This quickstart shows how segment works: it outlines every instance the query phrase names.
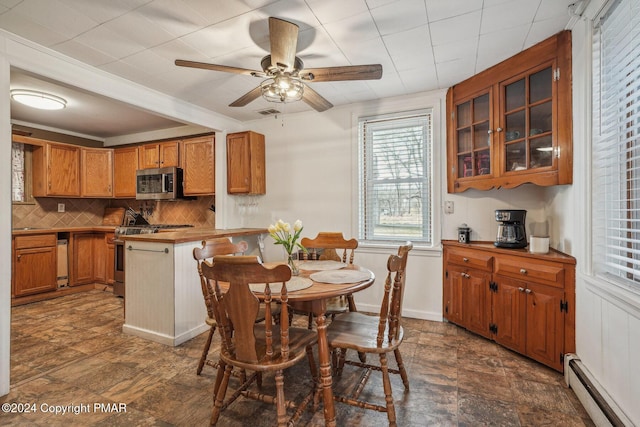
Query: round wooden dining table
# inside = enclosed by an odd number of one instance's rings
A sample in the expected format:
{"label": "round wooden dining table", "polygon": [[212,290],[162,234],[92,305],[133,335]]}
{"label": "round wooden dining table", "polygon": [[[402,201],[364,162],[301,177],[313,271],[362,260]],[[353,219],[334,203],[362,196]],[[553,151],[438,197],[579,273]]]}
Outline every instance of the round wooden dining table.
{"label": "round wooden dining table", "polygon": [[[340,270],[354,270],[364,272],[366,279],[353,283],[333,283],[315,282],[311,276],[318,270],[312,270],[314,261],[306,261],[301,264],[299,277],[311,279],[311,286],[298,290],[288,291],[288,303],[293,309],[313,313],[316,321],[318,340],[318,355],[320,370],[320,386],[322,390],[325,426],[336,427],[336,420],[332,386],[332,373],[329,349],[326,330],[327,326],[325,314],[328,300],[332,298],[352,294],[369,287],[375,282],[375,276],[373,272],[363,267],[356,265],[347,265]],[[265,263],[265,266],[275,265],[280,263]]]}

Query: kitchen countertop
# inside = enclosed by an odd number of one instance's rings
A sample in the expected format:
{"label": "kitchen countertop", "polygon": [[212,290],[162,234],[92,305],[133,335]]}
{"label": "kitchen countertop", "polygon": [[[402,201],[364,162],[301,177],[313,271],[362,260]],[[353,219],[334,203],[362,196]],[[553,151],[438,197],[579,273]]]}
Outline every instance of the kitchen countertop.
{"label": "kitchen countertop", "polygon": [[99,225],[95,226],[86,226],[64,227],[53,227],[49,228],[41,227],[34,227],[16,228],[12,229],[13,236],[18,235],[45,234],[49,233],[72,232],[89,232],[93,231],[104,232],[114,232],[116,227],[114,226],[106,226]]}
{"label": "kitchen countertop", "polygon": [[509,255],[516,255],[529,258],[544,259],[550,261],[554,261],[569,264],[576,264],[576,259],[572,256],[551,248],[547,254],[530,253],[527,248],[518,249],[504,248],[496,247],[493,242],[477,241],[473,241],[469,243],[460,243],[455,240],[443,240],[442,244],[450,247],[467,248],[480,249],[488,252],[499,253]]}
{"label": "kitchen countertop", "polygon": [[127,241],[137,241],[167,243],[174,243],[197,242],[208,239],[215,238],[254,235],[259,234],[268,233],[268,230],[264,228],[248,228],[226,229],[217,229],[210,227],[195,227],[193,228],[185,228],[174,231],[161,232],[152,234],[124,235],[120,239]]}

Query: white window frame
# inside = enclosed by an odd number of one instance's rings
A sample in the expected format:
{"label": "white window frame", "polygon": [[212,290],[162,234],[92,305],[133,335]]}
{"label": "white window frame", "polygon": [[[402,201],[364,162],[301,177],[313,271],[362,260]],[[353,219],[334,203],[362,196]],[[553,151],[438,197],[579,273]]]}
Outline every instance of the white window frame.
{"label": "white window frame", "polygon": [[[358,238],[363,245],[376,246],[396,245],[407,240],[412,240],[416,246],[433,247],[439,242],[438,224],[439,218],[436,202],[440,183],[439,176],[439,170],[437,166],[438,154],[435,148],[435,141],[439,140],[438,129],[439,131],[437,108],[422,108],[415,110],[388,114],[362,115],[357,119],[358,174],[357,181],[358,186],[357,219]],[[371,158],[367,158],[367,152],[364,147],[365,141],[362,125],[366,122],[375,122],[381,120],[390,120],[428,115],[430,124],[427,130],[429,140],[425,140],[424,167],[425,176],[422,183],[429,188],[423,189],[423,238],[412,238],[408,236],[388,237],[377,237],[366,232],[365,222],[366,218],[365,199],[364,194],[370,177],[364,176],[369,172],[364,168],[365,164],[372,165]],[[401,179],[396,182],[406,182],[413,181],[413,179]]]}
{"label": "white window frame", "polygon": [[[631,226],[627,232],[621,229],[622,224],[629,221],[626,213],[623,221],[615,219],[615,211],[628,209],[624,194],[628,194],[628,187],[626,183],[628,170],[623,165],[631,162],[619,160],[626,154],[618,149],[612,151],[619,156],[608,164],[602,154],[603,143],[615,148],[629,143],[625,125],[630,121],[624,117],[628,110],[640,110],[638,98],[640,82],[636,81],[632,90],[636,90],[633,96],[620,97],[621,91],[617,92],[615,104],[619,111],[610,112],[619,120],[615,126],[603,127],[603,107],[601,91],[603,87],[603,80],[599,38],[602,20],[618,0],[610,0],[595,20],[592,57],[593,61],[592,145],[591,149],[592,209],[592,238],[591,257],[593,265],[593,276],[598,278],[608,287],[617,288],[640,297],[640,268],[616,263],[616,257],[625,256],[625,252],[634,253],[637,249],[630,247],[628,251],[617,251],[613,248],[620,245],[616,241],[625,240],[632,234],[640,232],[640,225]],[[633,127],[636,132],[632,143],[635,151],[640,150],[640,114],[636,113]],[[618,48],[624,45],[620,40],[611,45]],[[636,280],[625,277],[625,271],[629,272]],[[633,188],[636,193],[640,190],[640,183]],[[634,167],[632,172],[639,173],[640,167]],[[640,264],[638,255],[629,259],[636,258],[636,264]],[[640,0],[623,0],[636,2],[640,7]],[[633,17],[627,11],[622,16]],[[638,160],[633,158],[631,163],[637,164]],[[616,236],[614,229],[622,230]],[[617,132],[612,132],[612,128],[617,128]],[[607,137],[607,132],[615,138]],[[627,53],[624,57],[633,57]],[[637,69],[634,74],[640,75]],[[605,205],[608,209],[600,209]],[[639,46],[633,52],[640,50]],[[640,69],[640,63],[636,67]]]}

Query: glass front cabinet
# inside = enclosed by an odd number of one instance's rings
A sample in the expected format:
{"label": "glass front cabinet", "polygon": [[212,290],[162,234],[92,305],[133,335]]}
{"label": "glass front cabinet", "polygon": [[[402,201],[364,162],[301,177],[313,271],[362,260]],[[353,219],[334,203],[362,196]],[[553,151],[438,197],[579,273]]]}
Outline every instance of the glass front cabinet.
{"label": "glass front cabinet", "polygon": [[571,65],[571,45],[570,32],[564,31],[487,70],[449,89],[447,97],[447,109],[448,193],[461,192],[471,188],[482,190],[501,187],[512,188],[527,182],[546,186],[572,183]]}

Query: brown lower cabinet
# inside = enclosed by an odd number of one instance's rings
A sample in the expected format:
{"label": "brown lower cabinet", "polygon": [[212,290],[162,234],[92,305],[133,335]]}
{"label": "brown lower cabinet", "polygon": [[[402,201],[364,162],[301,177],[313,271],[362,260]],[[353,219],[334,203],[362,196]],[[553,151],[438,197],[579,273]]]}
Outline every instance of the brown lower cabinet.
{"label": "brown lower cabinet", "polygon": [[19,297],[43,292],[52,291],[57,288],[56,277],[56,234],[40,234],[34,235],[16,236],[13,242],[13,288],[12,296]]}
{"label": "brown lower cabinet", "polygon": [[564,354],[575,351],[575,258],[552,249],[547,255],[533,255],[522,249],[501,249],[488,242],[463,244],[453,241],[443,241],[443,268],[443,314],[445,319],[559,371],[563,370]]}
{"label": "brown lower cabinet", "polygon": [[59,233],[47,233],[15,235],[12,240],[12,297],[21,303],[35,301],[45,294],[56,295],[60,292],[67,292],[68,288],[58,289],[57,279],[58,261],[58,252],[57,242],[58,238],[68,239],[69,286],[76,287],[97,283],[114,284],[114,233],[102,231],[63,231]]}

